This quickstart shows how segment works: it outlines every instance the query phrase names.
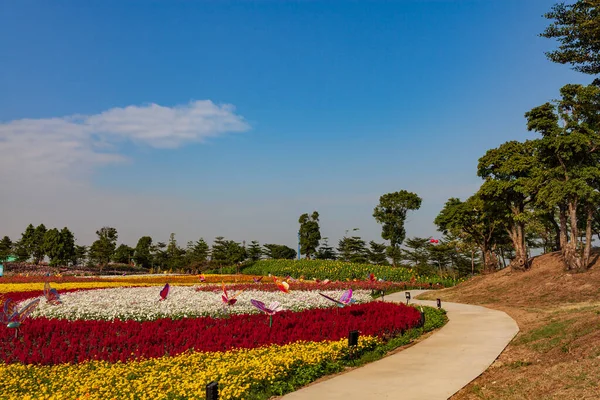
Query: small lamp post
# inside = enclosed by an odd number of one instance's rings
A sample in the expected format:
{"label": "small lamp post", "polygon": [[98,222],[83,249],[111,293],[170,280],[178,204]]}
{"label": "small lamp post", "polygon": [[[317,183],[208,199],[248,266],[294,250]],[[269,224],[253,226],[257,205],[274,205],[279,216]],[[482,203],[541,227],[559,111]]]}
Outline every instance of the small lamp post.
{"label": "small lamp post", "polygon": [[209,383],[206,387],[206,399],[209,400],[218,400],[219,396],[218,385],[219,384],[215,381]]}
{"label": "small lamp post", "polygon": [[407,306],[409,304],[411,297],[411,295],[409,291],[407,291],[406,293],[405,291],[406,302]]}
{"label": "small lamp post", "polygon": [[354,347],[358,345],[359,331],[357,330],[351,330],[353,331],[349,331],[348,338],[348,346],[350,347]]}
{"label": "small lamp post", "polygon": [[436,300],[437,304],[437,308],[440,309],[441,307],[441,299],[437,298]]}

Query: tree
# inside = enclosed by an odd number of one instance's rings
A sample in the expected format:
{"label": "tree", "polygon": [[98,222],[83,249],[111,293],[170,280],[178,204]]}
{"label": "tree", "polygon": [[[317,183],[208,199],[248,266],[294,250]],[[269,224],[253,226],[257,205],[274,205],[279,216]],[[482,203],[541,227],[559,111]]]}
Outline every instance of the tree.
{"label": "tree", "polygon": [[152,238],[149,236],[142,236],[138,241],[136,246],[134,250],[133,258],[137,266],[141,266],[144,268],[149,268],[152,264],[152,256],[151,252],[152,244]]}
{"label": "tree", "polygon": [[32,252],[33,260],[35,264],[39,264],[43,260],[45,256],[45,236],[47,229],[44,224],[39,224],[35,229],[31,243],[31,248]]}
{"label": "tree", "polygon": [[74,253],[72,261],[73,266],[74,265],[81,265],[85,263],[87,255],[88,250],[87,246],[81,245],[76,245],[74,249]]}
{"label": "tree", "polygon": [[404,225],[408,210],[418,210],[421,205],[422,199],[414,193],[403,190],[396,192],[382,195],[379,200],[379,204],[375,207],[373,215],[377,222],[382,224],[382,239],[389,240],[388,255],[392,260],[393,265],[396,266],[399,259],[399,249],[406,235]]}
{"label": "tree", "polygon": [[35,228],[33,224],[29,224],[24,232],[22,233],[21,238],[15,245],[15,251],[17,258],[18,262],[23,262],[28,260],[32,257],[34,245]]}
{"label": "tree", "polygon": [[284,245],[274,244],[266,244],[262,246],[265,248],[265,254],[268,258],[273,259],[294,259],[297,255],[297,251],[289,247]]}
{"label": "tree", "polygon": [[389,265],[386,255],[386,248],[387,246],[383,243],[378,243],[374,241],[370,241],[369,244],[370,248],[367,250],[368,260],[370,263],[378,265]]}
{"label": "tree", "polygon": [[221,235],[215,238],[212,248],[211,260],[219,264],[227,264],[228,258],[228,241],[224,239]]}
{"label": "tree", "polygon": [[226,244],[227,256],[227,264],[237,264],[243,262],[247,257],[247,255],[245,247],[236,242],[232,240],[228,240]]}
{"label": "tree", "polygon": [[0,242],[0,262],[8,259],[8,257],[12,255],[13,248],[13,244],[11,239],[7,236],[4,236]]}
{"label": "tree", "polygon": [[116,263],[126,264],[130,263],[135,251],[135,249],[125,244],[120,244],[116,249],[112,257],[112,261]]}
{"label": "tree", "polygon": [[358,236],[346,237],[346,236],[339,240],[338,247],[339,259],[350,262],[362,263],[366,263],[368,260],[368,250],[365,241]]}
{"label": "tree", "polygon": [[196,242],[189,242],[188,245],[187,256],[189,264],[196,270],[201,266],[205,264],[210,254],[210,250],[209,245],[201,238]]}
{"label": "tree", "polygon": [[247,251],[249,259],[254,262],[260,260],[263,254],[263,251],[258,241],[252,241]]}
{"label": "tree", "polygon": [[91,246],[89,250],[89,256],[92,261],[100,265],[100,271],[109,263],[115,251],[118,237],[117,230],[111,227],[104,227],[97,231],[96,232],[98,238]]}
{"label": "tree", "polygon": [[[567,84],[560,89],[561,99],[536,107],[525,114],[528,122],[528,130],[539,132],[543,136],[539,141],[539,162],[544,169],[544,181],[539,190],[538,204],[549,209],[559,208],[560,243],[563,257],[568,270],[583,271],[590,266],[593,218],[600,203],[600,87],[593,85],[585,85]],[[581,240],[579,230],[578,211],[585,214],[585,241]]]}
{"label": "tree", "polygon": [[310,216],[306,213],[301,215],[299,219],[300,227],[300,253],[306,255],[306,259],[310,259],[312,255],[314,255],[321,239],[319,224],[319,215],[317,211],[314,211]]}
{"label": "tree", "polygon": [[408,262],[408,266],[417,270],[419,274],[429,273],[429,245],[430,238],[413,237],[406,240],[405,247],[402,251],[402,259]]}
{"label": "tree", "polygon": [[457,198],[452,198],[447,201],[444,207],[435,219],[434,223],[438,226],[438,230],[447,235],[452,235],[460,238],[464,241],[477,245],[481,252],[484,266],[484,272],[494,272],[498,267],[498,260],[493,251],[499,233],[504,227],[503,222],[497,218],[498,212],[494,207],[493,203],[484,201],[477,195],[475,195],[463,202]]}
{"label": "tree", "polygon": [[49,257],[51,266],[55,266],[60,265],[62,252],[62,244],[61,240],[60,233],[56,227],[45,232],[44,241],[44,249],[47,256]]}
{"label": "tree", "polygon": [[328,238],[326,237],[322,239],[322,242],[316,253],[316,259],[325,260],[336,260],[337,258],[336,252],[334,251],[333,247],[330,246],[328,242]]}
{"label": "tree", "polygon": [[529,267],[526,242],[526,224],[534,218],[533,208],[528,207],[534,200],[539,186],[543,177],[537,166],[535,151],[538,141],[527,141],[523,143],[516,141],[509,141],[495,149],[488,150],[484,156],[479,159],[478,175],[486,180],[478,192],[484,201],[498,201],[499,218],[505,219],[505,225],[515,251],[515,257],[511,263],[511,268],[521,270]]}
{"label": "tree", "polygon": [[172,269],[176,269],[184,267],[185,263],[184,254],[185,256],[185,251],[179,247],[175,238],[175,233],[171,233],[170,236],[166,251],[167,259],[167,265]]}
{"label": "tree", "polygon": [[550,11],[543,16],[553,21],[540,36],[558,40],[560,44],[558,49],[550,52],[546,52],[546,56],[553,62],[572,65],[574,70],[588,74],[600,74],[600,0],[581,0],[569,5],[562,3],[554,5]]}

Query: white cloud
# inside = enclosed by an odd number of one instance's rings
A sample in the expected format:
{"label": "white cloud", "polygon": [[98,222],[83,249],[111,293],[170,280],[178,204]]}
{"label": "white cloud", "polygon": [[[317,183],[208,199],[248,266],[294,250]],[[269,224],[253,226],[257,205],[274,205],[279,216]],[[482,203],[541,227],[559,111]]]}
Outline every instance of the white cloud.
{"label": "white cloud", "polygon": [[124,140],[128,140],[138,145],[145,145],[157,148],[175,148],[190,142],[202,142],[207,138],[218,136],[230,132],[242,132],[248,130],[249,126],[241,116],[235,114],[233,105],[217,105],[209,100],[191,102],[187,105],[168,107],[153,104],[110,109],[96,115],[75,115],[57,118],[13,120],[0,124],[0,184],[12,183],[33,184],[50,180],[63,181],[81,178],[98,166],[125,161],[126,157],[118,152],[118,143]]}

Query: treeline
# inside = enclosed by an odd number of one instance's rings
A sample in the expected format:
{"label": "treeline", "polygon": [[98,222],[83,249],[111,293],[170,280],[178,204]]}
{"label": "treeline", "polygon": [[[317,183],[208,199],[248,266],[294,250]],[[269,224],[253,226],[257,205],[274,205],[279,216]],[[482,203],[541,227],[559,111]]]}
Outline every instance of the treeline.
{"label": "treeline", "polygon": [[[539,134],[538,139],[523,141],[510,141],[488,151],[479,160],[477,173],[484,181],[478,192],[465,201],[450,198],[435,221],[441,231],[459,237],[464,241],[477,246],[481,251],[485,271],[493,271],[499,267],[499,250],[510,248],[513,269],[524,270],[530,266],[530,247],[541,247],[545,252],[561,251],[567,270],[584,271],[593,264],[592,244],[594,235],[600,236],[600,79],[595,79],[591,85],[566,84],[559,91],[560,98],[542,104],[526,112],[527,129]],[[572,64],[575,70],[594,75],[600,74],[600,6],[598,1],[581,0],[571,5],[557,4],[544,16],[553,21],[540,36],[559,40],[559,49],[546,54],[551,61]]]}

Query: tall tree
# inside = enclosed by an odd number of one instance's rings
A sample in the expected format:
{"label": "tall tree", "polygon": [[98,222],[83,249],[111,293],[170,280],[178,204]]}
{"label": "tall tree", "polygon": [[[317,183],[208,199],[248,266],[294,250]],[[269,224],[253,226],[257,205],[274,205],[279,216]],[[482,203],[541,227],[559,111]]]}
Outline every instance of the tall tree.
{"label": "tall tree", "polygon": [[45,236],[47,229],[44,224],[39,224],[35,229],[32,241],[32,252],[33,260],[35,264],[39,264],[44,258],[46,254],[45,251]]}
{"label": "tall tree", "polygon": [[379,204],[375,207],[373,215],[377,222],[382,224],[382,238],[389,241],[388,254],[392,260],[393,265],[396,266],[400,255],[399,249],[406,236],[404,224],[406,220],[408,210],[419,210],[422,200],[417,194],[403,190],[401,191],[385,194],[380,197]]}
{"label": "tall tree", "polygon": [[408,263],[408,266],[417,270],[420,274],[429,272],[429,238],[414,237],[406,239],[405,248],[402,252],[402,259]]}
{"label": "tall tree", "polygon": [[510,264],[513,269],[523,270],[529,266],[526,242],[526,223],[534,218],[533,208],[527,207],[534,201],[537,190],[543,178],[540,170],[538,171],[535,152],[538,141],[519,142],[515,141],[509,141],[497,148],[488,150],[484,156],[479,159],[478,175],[486,180],[479,190],[481,198],[485,201],[498,201],[499,218],[505,218],[507,232],[512,242],[515,252],[515,257]]}
{"label": "tall tree", "polygon": [[74,251],[72,262],[73,265],[82,265],[85,263],[87,256],[88,249],[87,246],[81,245],[76,245]]}
{"label": "tall tree", "polygon": [[152,238],[149,236],[144,236],[139,239],[135,248],[133,258],[137,266],[141,266],[144,268],[149,268],[152,264],[152,256],[151,252],[152,242]]}
{"label": "tall tree", "polygon": [[575,70],[588,74],[600,74],[600,0],[579,0],[572,4],[559,3],[553,6],[550,12],[543,15],[548,19],[553,21],[540,36],[558,40],[560,44],[559,49],[545,53],[551,61],[563,64],[571,64]]}
{"label": "tall tree", "polygon": [[300,227],[300,252],[306,256],[306,259],[310,259],[315,254],[321,238],[319,223],[319,215],[317,211],[315,211],[310,215],[306,213],[301,215],[299,219]]}
{"label": "tall tree", "polygon": [[100,265],[101,270],[108,264],[115,251],[118,237],[117,230],[111,227],[104,227],[97,231],[96,232],[98,238],[91,246],[89,250],[89,256],[91,260]]}
{"label": "tall tree", "polygon": [[0,262],[6,260],[13,252],[13,245],[12,241],[8,236],[4,236],[0,242]]}
{"label": "tall tree", "polygon": [[219,264],[228,264],[228,240],[225,240],[223,236],[219,236],[215,238],[212,248],[211,256],[211,260]]}
{"label": "tall tree", "polygon": [[248,258],[252,261],[256,261],[260,260],[263,254],[263,251],[258,241],[252,241],[247,251],[248,255]]}
{"label": "tall tree", "polygon": [[[581,272],[590,266],[593,218],[600,203],[600,87],[593,85],[586,86],[573,84],[567,84],[560,89],[561,99],[536,107],[525,114],[528,122],[528,130],[539,132],[543,136],[539,141],[539,161],[545,171],[545,180],[539,191],[538,202],[549,208],[558,208],[560,212],[560,237],[562,252],[567,269]],[[580,208],[585,214],[585,242],[580,239],[578,214]],[[567,232],[567,216],[569,221]]]}
{"label": "tall tree", "polygon": [[17,258],[18,262],[23,262],[29,260],[33,254],[34,244],[35,228],[33,224],[29,224],[26,229],[22,234],[20,240],[16,243],[15,247],[16,247],[15,251]]}
{"label": "tall tree", "polygon": [[44,241],[44,251],[50,260],[50,266],[57,266],[61,264],[63,251],[61,238],[58,229],[54,228],[45,232]]}

